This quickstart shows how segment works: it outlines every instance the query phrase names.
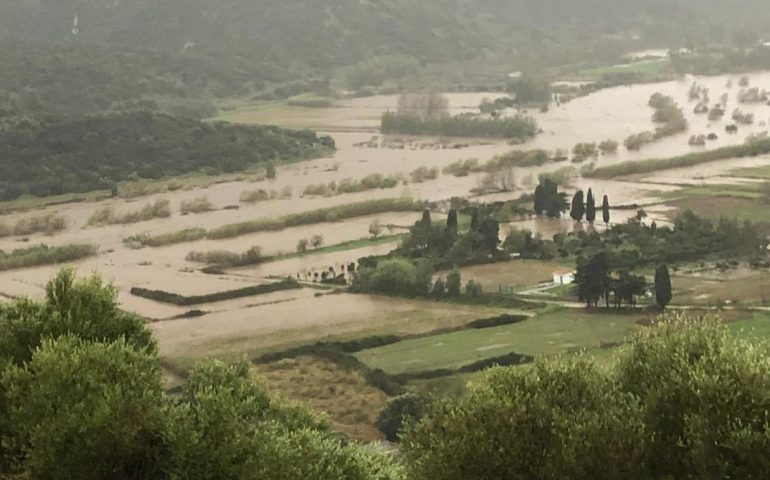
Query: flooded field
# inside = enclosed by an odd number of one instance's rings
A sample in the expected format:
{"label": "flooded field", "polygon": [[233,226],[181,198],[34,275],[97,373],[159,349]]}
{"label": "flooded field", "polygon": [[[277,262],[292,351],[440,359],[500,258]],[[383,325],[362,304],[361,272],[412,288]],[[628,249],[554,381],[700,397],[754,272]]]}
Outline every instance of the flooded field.
{"label": "flooded field", "polygon": [[[270,218],[375,199],[409,197],[417,200],[444,201],[454,197],[473,197],[485,174],[477,173],[462,177],[439,173],[438,178],[414,184],[409,173],[420,167],[441,169],[458,160],[477,158],[481,163],[513,149],[571,150],[576,143],[612,139],[621,143],[630,134],[654,129],[648,99],[655,91],[670,95],[681,105],[690,124],[689,132],[661,140],[633,153],[621,147],[617,154],[600,156],[597,165],[684,154],[701,148],[688,145],[689,135],[714,133],[719,138],[708,143],[708,148],[744,143],[746,136],[767,131],[770,106],[760,103],[739,105],[742,111],[755,115],[755,122],[731,136],[724,131],[740,90],[735,76],[732,89],[727,87],[729,76],[715,76],[609,89],[552,108],[547,112],[531,111],[544,132],[526,144],[513,146],[504,141],[492,139],[448,139],[380,136],[379,131],[380,114],[396,108],[397,96],[379,96],[340,101],[336,108],[308,109],[277,104],[238,108],[221,117],[226,120],[316,129],[333,136],[339,150],[331,157],[278,166],[276,180],[262,180],[260,173],[244,174],[237,180],[131,199],[110,199],[97,202],[69,204],[0,216],[0,224],[11,225],[30,216],[55,213],[66,218],[67,228],[52,237],[40,234],[0,238],[0,251],[43,243],[54,246],[72,243],[97,244],[100,254],[77,264],[81,275],[96,271],[117,286],[124,307],[153,320],[169,319],[190,310],[134,297],[129,292],[132,287],[166,290],[185,295],[208,294],[265,282],[268,277],[283,277],[340,267],[361,257],[386,253],[399,242],[357,244],[349,249],[281,258],[277,261],[233,270],[219,276],[200,273],[201,265],[185,260],[190,251],[224,250],[238,254],[258,245],[264,255],[292,254],[299,241],[321,234],[325,247],[368,238],[372,221],[391,227],[383,235],[400,234],[420,216],[418,212],[388,213],[248,235],[224,240],[205,240],[162,247],[132,250],[124,244],[125,237],[169,233],[189,228],[211,229],[233,223]],[[422,325],[441,324],[456,313],[447,307],[349,296],[316,297],[316,290],[306,289],[200,307],[209,313],[201,318],[163,321],[154,324],[164,355],[200,355],[273,346],[297,340],[315,340],[334,333],[377,330],[395,317],[410,318],[425,309],[429,318]],[[515,189],[476,198],[485,201],[512,200],[532,191],[540,174],[568,169],[566,191],[592,188],[598,199],[607,194],[613,207],[612,223],[624,222],[643,207],[654,221],[667,222],[672,213],[663,203],[664,196],[687,185],[754,182],[759,180],[730,176],[733,169],[770,166],[770,157],[723,161],[618,180],[584,179],[579,170],[590,163],[553,162],[539,167],[515,168]],[[134,224],[87,227],[90,216],[106,206],[121,212],[135,210],[156,200],[170,200],[172,216]],[[0,296],[37,296],[58,266],[0,272]],[[360,179],[373,174],[400,178],[397,187],[331,196],[305,196],[306,187]],[[687,94],[694,81],[708,89],[713,104],[725,93],[728,97],[727,118],[710,123],[705,115],[696,115]],[[508,227],[526,228],[546,238],[576,228],[573,221],[526,217],[513,219],[500,230],[503,236]],[[476,113],[483,99],[501,96],[494,93],[448,94],[452,114]],[[192,215],[180,215],[180,203],[204,196],[213,204],[215,211]],[[240,201],[243,191],[281,192],[285,198],[249,203]],[[770,73],[750,74],[751,86],[770,89]]]}

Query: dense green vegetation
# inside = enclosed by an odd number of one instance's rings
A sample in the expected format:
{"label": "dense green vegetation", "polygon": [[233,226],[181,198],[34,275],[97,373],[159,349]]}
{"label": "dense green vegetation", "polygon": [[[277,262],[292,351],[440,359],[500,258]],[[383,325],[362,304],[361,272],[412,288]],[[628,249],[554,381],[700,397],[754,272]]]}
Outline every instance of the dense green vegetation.
{"label": "dense green vegetation", "polygon": [[770,152],[770,139],[763,139],[743,145],[730,146],[704,152],[697,152],[664,159],[656,159],[641,161],[630,161],[598,168],[585,172],[587,176],[595,178],[613,178],[618,176],[639,174],[668,169],[692,166],[713,161],[762,155]]}
{"label": "dense green vegetation", "polygon": [[330,152],[335,143],[328,137],[318,138],[314,132],[286,130],[274,127],[233,125],[222,123],[203,123],[192,119],[142,111],[138,112],[101,114],[72,119],[13,117],[0,123],[0,168],[3,172],[0,182],[0,200],[10,200],[25,194],[40,196],[105,189],[116,191],[118,182],[141,179],[158,179],[191,172],[220,173],[240,171],[261,163],[316,157]]}
{"label": "dense green vegetation", "polygon": [[387,112],[382,115],[381,124],[381,130],[383,134],[425,135],[457,137],[493,137],[524,140],[537,134],[538,130],[537,123],[530,117],[519,116],[488,119],[468,115],[450,116],[441,116],[433,118],[426,118],[413,114]]}
{"label": "dense green vegetation", "polygon": [[399,479],[403,473],[400,465],[387,461],[382,453],[342,442],[323,420],[316,418],[308,410],[276,398],[252,379],[248,364],[228,365],[215,361],[200,364],[191,371],[178,395],[168,395],[163,392],[160,363],[151,333],[139,317],[119,310],[114,287],[104,285],[97,277],[76,281],[72,273],[64,270],[47,285],[45,299],[39,302],[23,299],[0,306],[0,475],[9,477],[137,480],[208,478],[264,478],[338,480]]}
{"label": "dense green vegetation", "polygon": [[770,437],[766,396],[770,388],[768,352],[737,339],[712,319],[669,317],[634,336],[628,347],[620,350],[618,364],[609,371],[584,358],[542,361],[527,369],[496,369],[488,372],[482,382],[461,400],[436,401],[418,422],[410,424],[400,436],[410,478],[432,480],[522,478],[546,479],[565,478],[647,479],[652,478],[698,479],[711,477],[760,478],[768,466]]}
{"label": "dense green vegetation", "polygon": [[97,247],[93,245],[79,245],[75,244],[52,247],[41,244],[41,245],[19,248],[9,252],[4,252],[0,249],[0,271],[26,268],[43,265],[56,264],[71,262],[96,255],[98,251]]}
{"label": "dense green vegetation", "polygon": [[279,291],[302,288],[294,279],[287,279],[283,281],[258,285],[239,289],[203,295],[190,296],[186,296],[168,292],[156,290],[151,290],[137,287],[131,288],[131,294],[139,297],[180,306],[189,306],[230,300],[240,298],[265,294]]}

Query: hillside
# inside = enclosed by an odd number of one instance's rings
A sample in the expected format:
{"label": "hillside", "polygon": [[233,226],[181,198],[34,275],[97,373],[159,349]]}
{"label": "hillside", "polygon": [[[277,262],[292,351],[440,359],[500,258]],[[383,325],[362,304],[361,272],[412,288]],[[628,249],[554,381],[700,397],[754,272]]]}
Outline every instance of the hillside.
{"label": "hillside", "polygon": [[314,132],[286,130],[274,127],[232,125],[224,123],[210,124],[187,118],[141,111],[128,113],[114,113],[86,116],[73,119],[47,118],[40,121],[25,117],[13,117],[0,124],[0,200],[10,200],[25,194],[40,196],[113,188],[116,183],[127,180],[163,178],[193,172],[217,173],[241,171],[256,165],[276,161],[314,157],[330,152],[334,145],[330,138],[318,138]]}

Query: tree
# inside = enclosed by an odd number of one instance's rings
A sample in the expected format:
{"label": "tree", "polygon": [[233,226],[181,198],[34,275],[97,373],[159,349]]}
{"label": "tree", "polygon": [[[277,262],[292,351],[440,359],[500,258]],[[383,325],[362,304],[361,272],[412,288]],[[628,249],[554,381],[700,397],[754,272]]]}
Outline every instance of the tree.
{"label": "tree", "polygon": [[605,194],[603,198],[602,209],[602,214],[605,225],[609,225],[610,219],[610,206],[608,198],[607,194],[606,196]]}
{"label": "tree", "polygon": [[383,230],[383,228],[379,219],[376,219],[370,224],[369,229],[369,234],[373,237],[371,238],[377,239],[381,234]]}
{"label": "tree", "polygon": [[316,249],[324,245],[324,238],[322,235],[318,234],[316,235],[315,235],[311,238],[310,242],[313,248]]}
{"label": "tree", "polygon": [[302,239],[298,241],[296,248],[297,252],[301,254],[305,253],[307,250],[309,245],[309,241],[306,239]]}
{"label": "tree", "polygon": [[422,416],[427,404],[426,400],[422,397],[413,393],[408,393],[391,399],[388,403],[380,412],[375,424],[378,430],[384,434],[386,439],[391,442],[397,442],[400,432],[407,421],[414,421],[419,420]]}
{"label": "tree", "polygon": [[573,220],[577,222],[581,221],[583,219],[585,212],[584,195],[582,190],[578,190],[573,197],[570,215]]}
{"label": "tree", "polygon": [[0,305],[0,357],[8,358],[12,363],[21,364],[31,358],[33,352],[41,343],[44,338],[56,338],[63,335],[73,335],[86,340],[110,342],[122,338],[140,351],[155,352],[156,346],[151,332],[139,316],[125,312],[118,305],[116,288],[111,285],[105,285],[98,276],[77,279],[73,269],[62,269],[47,283],[45,299],[41,302],[22,299],[6,305]]}
{"label": "tree", "polygon": [[656,303],[661,309],[665,309],[672,299],[672,287],[671,280],[668,268],[666,265],[661,265],[656,269],[655,276],[655,291]]}
{"label": "tree", "polygon": [[608,293],[610,286],[610,281],[609,274],[610,268],[608,256],[606,252],[601,252],[594,255],[587,261],[581,257],[578,261],[578,266],[575,281],[578,287],[578,295],[580,301],[584,301],[589,308],[598,306],[598,300],[604,296],[609,305]]}
{"label": "tree", "polygon": [[591,224],[593,224],[596,218],[596,210],[595,199],[592,190],[589,188],[587,196],[586,205],[586,220]]}
{"label": "tree", "polygon": [[150,479],[163,478],[165,463],[170,456],[164,441],[165,429],[160,366],[154,354],[137,350],[123,338],[111,343],[94,343],[66,335],[53,339],[44,340],[25,365],[11,367],[2,376],[2,385],[8,404],[9,433],[4,440],[12,455],[12,471],[32,478],[125,479]]}
{"label": "tree", "polygon": [[447,276],[446,283],[447,295],[452,298],[459,298],[461,294],[462,283],[460,271],[455,267]]}
{"label": "tree", "polygon": [[688,479],[703,478],[764,478],[770,463],[767,394],[770,389],[769,353],[746,340],[733,334],[718,319],[665,315],[652,325],[639,330],[619,353],[618,363],[606,368],[585,357],[541,360],[527,369],[500,368],[490,370],[460,399],[432,402],[419,421],[409,424],[402,433],[400,450],[414,480],[464,480],[601,478],[614,480],[664,478]]}
{"label": "tree", "polygon": [[420,222],[421,226],[426,227],[426,228],[432,226],[431,211],[426,209],[425,211],[424,209]]}
{"label": "tree", "polygon": [[450,209],[447,219],[447,232],[457,234],[458,230],[458,215],[456,209]]}
{"label": "tree", "polygon": [[481,218],[481,215],[478,209],[479,208],[474,208],[472,212],[471,219],[470,230],[474,232],[479,230]]}
{"label": "tree", "polygon": [[266,178],[271,179],[275,179],[276,177],[276,169],[273,163],[268,163],[266,167]]}
{"label": "tree", "polygon": [[536,215],[542,215],[545,209],[545,190],[543,185],[539,184],[536,188],[534,194],[534,206],[533,208]]}
{"label": "tree", "polygon": [[485,217],[480,223],[478,231],[483,237],[483,247],[486,252],[496,252],[500,242],[499,237],[499,222],[495,219],[491,217]]}

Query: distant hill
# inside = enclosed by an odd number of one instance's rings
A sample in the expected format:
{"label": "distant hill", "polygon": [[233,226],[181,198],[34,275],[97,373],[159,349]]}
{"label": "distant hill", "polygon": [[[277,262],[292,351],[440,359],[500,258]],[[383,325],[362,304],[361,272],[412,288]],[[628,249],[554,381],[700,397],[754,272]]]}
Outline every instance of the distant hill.
{"label": "distant hill", "polygon": [[739,45],[770,34],[770,10],[762,0],[271,0],[0,0],[0,116],[16,109],[32,115],[42,111],[79,114],[132,107],[125,102],[143,101],[156,110],[200,116],[210,113],[216,98],[258,94],[283,98],[307,91],[323,94],[332,79],[355,88],[402,76],[426,65],[473,60],[504,69],[536,69],[575,63],[598,64],[615,61],[629,48],[733,42]]}

